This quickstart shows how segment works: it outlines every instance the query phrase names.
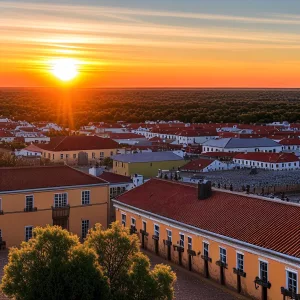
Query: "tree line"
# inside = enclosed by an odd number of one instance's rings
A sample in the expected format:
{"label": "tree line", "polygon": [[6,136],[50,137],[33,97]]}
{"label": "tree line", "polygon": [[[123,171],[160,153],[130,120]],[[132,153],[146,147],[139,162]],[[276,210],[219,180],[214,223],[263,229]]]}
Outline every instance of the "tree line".
{"label": "tree line", "polygon": [[211,90],[199,89],[166,90],[160,89],[75,89],[0,89],[0,115],[28,121],[52,121],[64,126],[78,128],[90,121],[114,122],[118,121],[133,122],[143,122],[147,120],[179,120],[185,122],[197,122],[201,123],[216,122],[263,123],[277,121],[283,121],[296,122],[300,120],[300,95],[299,90],[245,90],[231,89],[223,90],[219,89]]}

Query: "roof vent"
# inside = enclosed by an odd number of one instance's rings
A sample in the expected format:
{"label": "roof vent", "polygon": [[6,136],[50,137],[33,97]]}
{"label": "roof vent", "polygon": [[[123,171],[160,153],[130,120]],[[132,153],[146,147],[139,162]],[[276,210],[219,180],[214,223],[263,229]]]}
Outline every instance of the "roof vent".
{"label": "roof vent", "polygon": [[198,183],[198,199],[200,200],[204,200],[208,198],[212,195],[211,181],[206,180],[202,180],[204,181]]}

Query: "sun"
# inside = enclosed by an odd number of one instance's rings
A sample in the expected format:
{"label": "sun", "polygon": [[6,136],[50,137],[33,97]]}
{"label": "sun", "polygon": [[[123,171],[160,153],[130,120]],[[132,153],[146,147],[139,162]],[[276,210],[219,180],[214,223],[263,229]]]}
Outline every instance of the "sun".
{"label": "sun", "polygon": [[61,59],[57,59],[53,60],[52,64],[51,69],[52,74],[62,81],[69,81],[73,79],[77,76],[78,72],[78,68],[77,67],[78,63],[75,59],[67,58],[59,58]]}

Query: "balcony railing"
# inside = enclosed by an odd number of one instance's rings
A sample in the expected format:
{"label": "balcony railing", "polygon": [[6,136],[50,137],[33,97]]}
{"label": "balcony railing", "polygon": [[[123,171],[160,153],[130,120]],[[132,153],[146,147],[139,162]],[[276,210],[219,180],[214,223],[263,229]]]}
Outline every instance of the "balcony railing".
{"label": "balcony railing", "polygon": [[242,277],[246,277],[246,273],[242,270],[235,268],[233,268],[233,273],[234,273]]}
{"label": "balcony railing", "polygon": [[24,212],[30,212],[37,211],[37,207],[26,207],[28,208],[24,208]]}
{"label": "balcony railing", "polygon": [[52,218],[55,219],[62,219],[69,218],[70,212],[70,207],[68,204],[67,206],[59,207],[53,207],[52,205]]}
{"label": "balcony railing", "polygon": [[300,300],[300,294],[297,294],[291,291],[290,291],[283,287],[281,287],[281,293],[283,296],[291,298],[291,299]]}

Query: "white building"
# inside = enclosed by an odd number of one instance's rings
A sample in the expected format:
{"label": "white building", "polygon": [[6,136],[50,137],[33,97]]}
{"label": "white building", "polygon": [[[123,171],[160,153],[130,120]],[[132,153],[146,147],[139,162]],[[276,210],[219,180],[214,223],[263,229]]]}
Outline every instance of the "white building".
{"label": "white building", "polygon": [[231,170],[235,168],[236,164],[232,162],[223,162],[219,160],[216,159],[216,160],[204,158],[199,158],[201,159],[194,160],[192,161],[180,168],[180,171],[183,172],[198,173],[215,171],[226,170]]}
{"label": "white building", "polygon": [[212,139],[204,143],[203,144],[203,153],[208,152],[267,152],[278,153],[282,151],[282,146],[278,143],[273,140],[266,138],[222,138],[220,139]]}
{"label": "white building", "polygon": [[236,155],[233,160],[238,166],[245,168],[257,168],[269,170],[295,170],[300,168],[300,162],[297,156],[291,153],[260,153],[241,153]]}
{"label": "white building", "polygon": [[15,153],[16,156],[29,157],[40,157],[42,156],[42,152],[41,149],[36,146],[32,144],[20,150],[16,150]]}

